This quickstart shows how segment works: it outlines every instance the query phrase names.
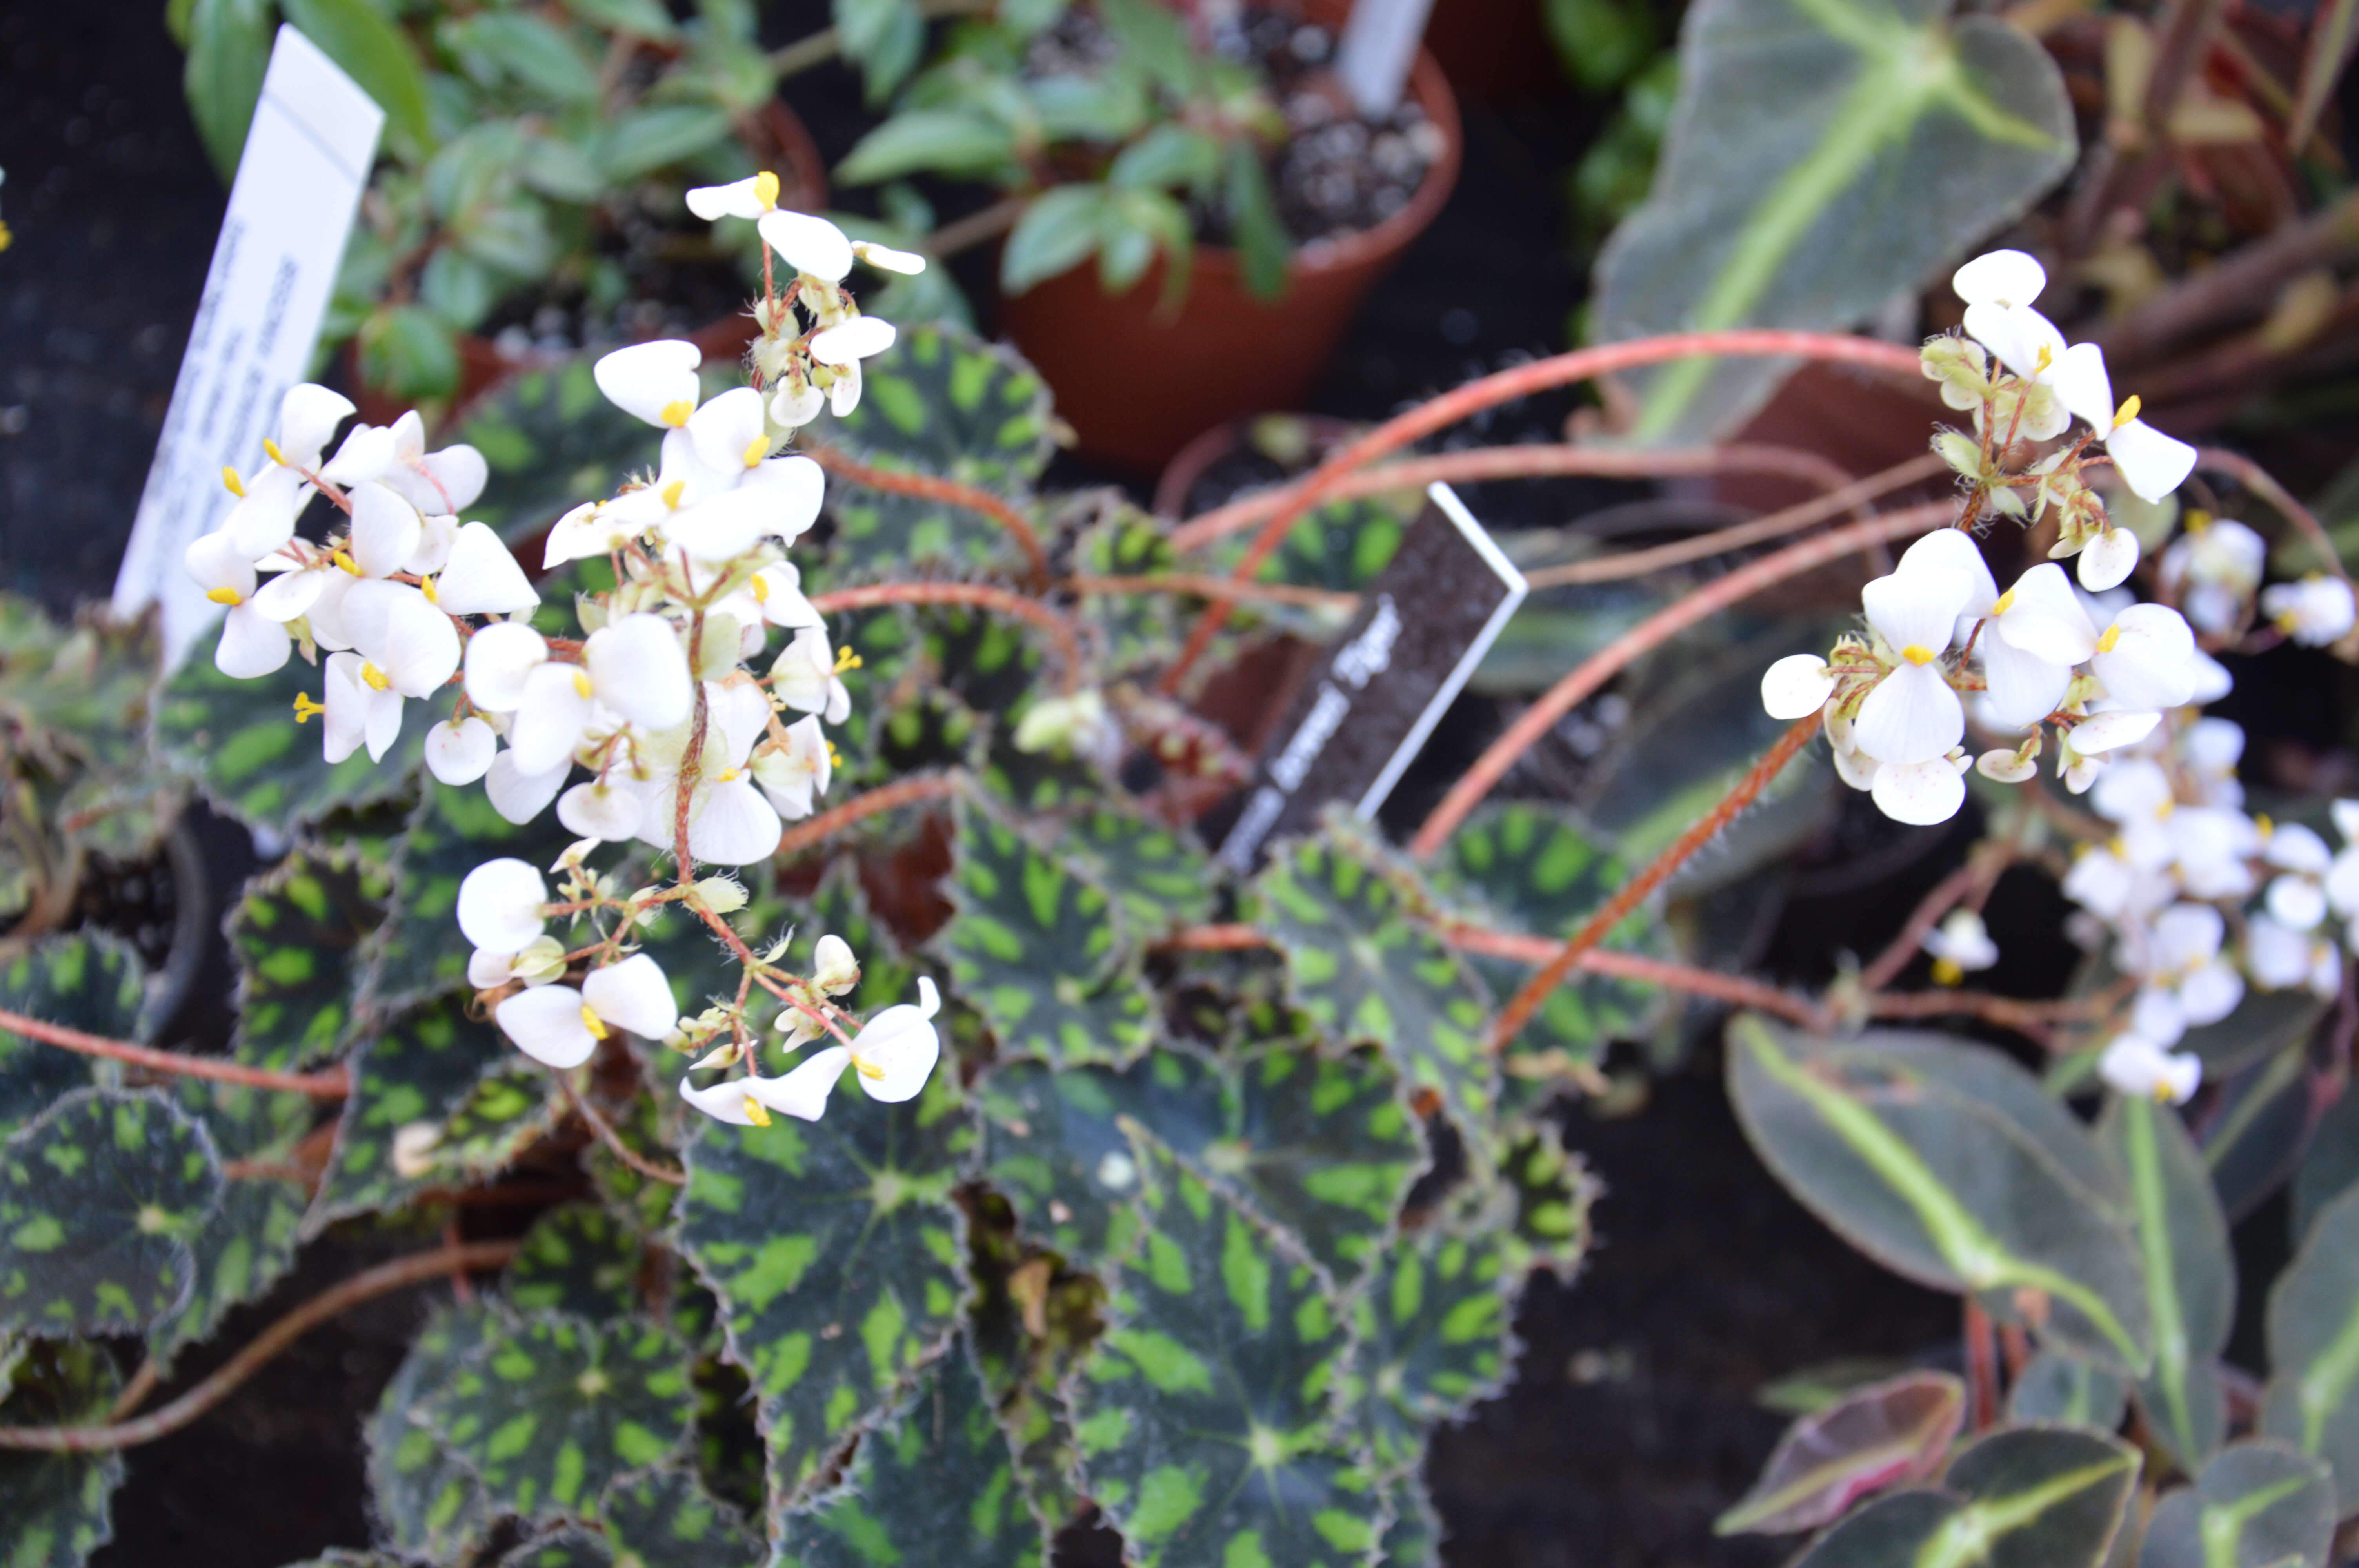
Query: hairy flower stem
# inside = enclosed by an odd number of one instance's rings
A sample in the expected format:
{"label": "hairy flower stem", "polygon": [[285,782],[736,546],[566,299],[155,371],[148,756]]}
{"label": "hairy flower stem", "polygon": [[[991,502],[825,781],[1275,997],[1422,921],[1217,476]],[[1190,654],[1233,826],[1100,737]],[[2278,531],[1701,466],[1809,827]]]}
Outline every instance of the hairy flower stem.
{"label": "hairy flower stem", "polygon": [[1060,663],[1060,684],[1066,692],[1077,689],[1083,673],[1079,633],[1072,621],[1027,596],[983,584],[953,582],[915,583],[901,582],[842,589],[812,596],[808,602],[821,614],[895,604],[970,605],[1022,619],[1040,629],[1055,643]]}
{"label": "hairy flower stem", "polygon": [[[1324,460],[1266,521],[1230,574],[1240,580],[1251,579],[1299,517],[1333,493],[1346,473],[1491,406],[1552,388],[1622,370],[1697,356],[1777,356],[1869,366],[1919,380],[1921,363],[1918,351],[1847,334],[1767,330],[1676,333],[1572,351],[1477,379],[1386,422]],[[1199,620],[1185,648],[1158,683],[1165,695],[1176,693],[1229,616],[1228,601],[1214,601]]]}
{"label": "hairy flower stem", "polygon": [[1954,502],[1944,500],[1908,508],[1799,542],[1741,568],[1665,607],[1617,638],[1564,676],[1494,741],[1425,821],[1408,848],[1418,860],[1430,856],[1525,752],[1569,712],[1634,660],[1677,634],[1763,589],[1862,549],[1928,530],[1954,514]]}
{"label": "hairy flower stem", "polygon": [[308,1301],[277,1320],[211,1376],[170,1403],[138,1420],[84,1426],[46,1427],[0,1427],[0,1449],[78,1453],[115,1450],[150,1443],[182,1428],[221,1402],[255,1371],[316,1325],[354,1305],[434,1278],[504,1267],[520,1249],[516,1241],[491,1241],[456,1245],[397,1260],[356,1274]]}
{"label": "hairy flower stem", "polygon": [[784,861],[822,842],[839,831],[861,820],[908,805],[949,798],[961,788],[959,777],[951,773],[913,776],[867,792],[786,830],[772,860]]}
{"label": "hairy flower stem", "polygon": [[570,1074],[560,1069],[551,1071],[571,1108],[603,1144],[630,1169],[654,1181],[675,1186],[685,1186],[688,1178],[683,1172],[649,1162],[629,1147],[610,1121],[588,1104],[571,1082]]}
{"label": "hairy flower stem", "polygon": [[349,1094],[349,1074],[342,1064],[312,1074],[294,1074],[251,1067],[236,1063],[166,1051],[106,1038],[0,1009],[0,1032],[15,1033],[77,1053],[113,1059],[152,1071],[203,1078],[323,1099],[341,1099]]}
{"label": "hairy flower stem", "polygon": [[1494,1026],[1491,1044],[1495,1053],[1513,1040],[1580,961],[1681,865],[1718,834],[1766,788],[1819,731],[1823,715],[1815,712],[1793,723],[1723,798],[1589,918],[1506,1004]]}
{"label": "hairy flower stem", "polygon": [[813,442],[797,449],[830,471],[852,482],[871,489],[933,501],[960,508],[989,519],[1011,536],[1026,555],[1035,585],[1047,583],[1049,572],[1046,553],[1031,524],[1007,501],[977,487],[930,475],[886,470],[865,465],[834,449]]}

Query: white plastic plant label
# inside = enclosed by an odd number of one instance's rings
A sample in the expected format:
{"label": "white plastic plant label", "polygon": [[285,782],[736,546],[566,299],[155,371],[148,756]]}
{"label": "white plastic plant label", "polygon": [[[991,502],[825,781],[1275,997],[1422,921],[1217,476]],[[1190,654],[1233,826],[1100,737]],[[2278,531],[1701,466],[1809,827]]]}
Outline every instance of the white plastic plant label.
{"label": "white plastic plant label", "polygon": [[1335,71],[1359,113],[1377,119],[1390,114],[1400,102],[1434,0],[1356,0],[1339,42]]}
{"label": "white plastic plant label", "polygon": [[174,664],[220,611],[180,568],[188,543],[212,528],[234,501],[222,481],[224,467],[248,473],[257,463],[285,389],[305,376],[383,124],[385,114],[342,70],[293,27],[282,26],[277,36],[176,385],[115,587],[113,609],[127,617],[160,601],[166,657]]}

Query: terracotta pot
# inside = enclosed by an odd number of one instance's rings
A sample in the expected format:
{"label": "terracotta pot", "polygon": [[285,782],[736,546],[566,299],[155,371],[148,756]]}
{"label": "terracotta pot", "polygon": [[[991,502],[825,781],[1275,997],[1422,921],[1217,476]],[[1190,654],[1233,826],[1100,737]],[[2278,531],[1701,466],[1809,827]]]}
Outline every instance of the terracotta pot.
{"label": "terracotta pot", "polygon": [[[1001,302],[1001,327],[1053,388],[1058,415],[1072,426],[1084,453],[1143,473],[1155,471],[1192,437],[1216,424],[1251,412],[1299,406],[1364,294],[1438,213],[1457,178],[1462,134],[1451,90],[1431,55],[1421,51],[1411,72],[1411,92],[1444,137],[1443,150],[1406,207],[1373,229],[1297,252],[1283,297],[1267,303],[1247,292],[1238,254],[1228,247],[1197,245],[1186,296],[1174,315],[1159,310],[1166,272],[1159,255],[1138,284],[1122,296],[1103,291],[1094,259]],[[1340,11],[1339,5],[1310,7],[1314,16]]]}
{"label": "terracotta pot", "polygon": [[[740,127],[740,140],[758,164],[781,173],[780,205],[801,211],[824,211],[829,192],[825,160],[806,125],[784,102],[774,98]],[[491,339],[469,331],[459,335],[460,383],[449,405],[452,416],[476,398],[516,373],[545,362],[546,355],[507,353]],[[734,359],[742,353],[756,332],[751,317],[739,311],[710,322],[688,334],[710,361]],[[355,342],[345,347],[345,365],[361,418],[372,423],[386,424],[411,406],[414,401],[386,392],[361,378]]]}

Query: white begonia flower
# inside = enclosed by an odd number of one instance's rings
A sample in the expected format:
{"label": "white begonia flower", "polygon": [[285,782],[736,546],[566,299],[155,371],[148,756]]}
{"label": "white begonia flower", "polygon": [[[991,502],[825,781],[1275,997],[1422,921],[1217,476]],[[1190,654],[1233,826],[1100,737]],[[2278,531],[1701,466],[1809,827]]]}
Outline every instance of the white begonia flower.
{"label": "white begonia flower", "polygon": [[239,551],[251,561],[284,546],[294,535],[296,521],[311,492],[310,484],[291,469],[269,464],[255,475],[232,484],[238,500],[225,517],[219,531],[234,542]]}
{"label": "white begonia flower", "polygon": [[763,568],[752,578],[748,589],[758,604],[761,618],[768,623],[791,630],[808,627],[823,628],[824,621],[801,590],[799,568],[788,563],[779,563]]}
{"label": "white begonia flower", "polygon": [[402,724],[403,693],[393,687],[376,665],[348,651],[332,654],[326,662],[322,711],[323,753],[330,764],[340,762],[365,744],[372,761],[379,761],[398,738]]}
{"label": "white begonia flower", "polygon": [[683,1101],[712,1119],[729,1125],[763,1127],[770,1123],[768,1108],[756,1095],[757,1090],[767,1091],[780,1080],[752,1076],[721,1081],[700,1090],[691,1087],[686,1075],[679,1082],[679,1091]]}
{"label": "white begonia flower", "polygon": [[1990,606],[1990,619],[1978,643],[1987,686],[1986,701],[1993,716],[2010,728],[2026,730],[2060,707],[2076,665],[2093,655],[2099,636],[2060,567],[2045,562],[2027,571]]}
{"label": "white begonia flower", "polygon": [[689,850],[694,860],[722,866],[753,865],[767,860],[776,852],[784,831],[781,816],[751,780],[738,770],[731,770],[714,782],[690,820]]}
{"label": "white begonia flower", "polygon": [[2193,1095],[2201,1080],[2201,1061],[2191,1053],[2173,1052],[2133,1031],[2117,1035],[2100,1054],[2098,1071],[2107,1085],[2122,1095],[2181,1105]]}
{"label": "white begonia flower", "polygon": [[783,702],[801,712],[820,714],[828,724],[841,724],[850,714],[850,695],[839,675],[840,666],[832,652],[823,629],[800,628],[774,663],[770,672],[775,691]]}
{"label": "white begonia flower", "polygon": [[2009,784],[2024,783],[2037,776],[2038,763],[2035,756],[2027,755],[2016,749],[1995,748],[1980,753],[1975,762],[1976,771],[1994,781]]}
{"label": "white begonia flower", "polygon": [[1840,708],[1832,708],[1826,713],[1825,731],[1830,743],[1832,760],[1842,781],[1853,789],[1864,792],[1872,788],[1874,778],[1881,765],[1875,759],[1862,752],[1855,744],[1853,721]]}
{"label": "white begonia flower", "polygon": [[774,386],[767,407],[771,421],[787,429],[797,429],[814,421],[828,406],[827,394],[805,379],[799,367],[793,369]]}
{"label": "white begonia flower", "polygon": [[832,753],[815,713],[786,727],[787,745],[766,749],[753,758],[752,774],[773,806],[787,820],[799,820],[812,815],[818,796],[823,795],[831,781]]}
{"label": "white begonia flower", "polygon": [[582,665],[548,662],[534,666],[524,678],[522,698],[514,710],[507,737],[516,768],[535,776],[569,764],[584,739],[595,712],[594,687]]}
{"label": "white begonia flower", "polygon": [[2311,930],[2293,928],[2266,913],[2255,914],[2246,925],[2245,968],[2255,982],[2265,989],[2279,990],[2305,987],[2322,998],[2331,999],[2340,994],[2343,962],[2335,944]]}
{"label": "white begonia flower", "polygon": [[897,1005],[881,1011],[845,1045],[835,1045],[817,1052],[783,1076],[751,1091],[770,1109],[805,1120],[817,1120],[823,1115],[832,1089],[848,1064],[856,1070],[862,1089],[872,1098],[887,1103],[906,1102],[921,1092],[940,1056],[940,1038],[931,1021],[940,1009],[940,998],[931,979],[919,978],[919,1003]]}
{"label": "white begonia flower", "polygon": [[1972,909],[1961,908],[1951,913],[1939,926],[1926,934],[1920,946],[1934,959],[1933,977],[1943,985],[1956,985],[1965,974],[1988,969],[1996,964],[2001,954],[1982,916]]}
{"label": "white begonia flower", "polygon": [[402,570],[422,577],[441,571],[447,564],[461,524],[456,515],[422,514],[419,544],[403,565]]}
{"label": "white begonia flower", "polygon": [[2262,843],[2263,860],[2280,872],[2268,885],[2266,895],[2268,914],[2285,926],[2304,934],[2322,924],[2330,908],[2324,880],[2333,865],[2333,854],[2317,832],[2297,822],[2276,825],[2267,830]]}
{"label": "white begonia flower", "polygon": [[[2220,955],[2225,934],[2224,916],[2212,905],[2181,902],[2161,911],[2146,930],[2127,932],[2119,957],[2125,969],[2144,980],[2140,1000],[2154,1020],[2169,1020],[2174,1010],[2180,1028],[2207,1026],[2227,1017],[2243,999],[2245,985],[2241,973]],[[2177,1033],[2168,1033],[2169,1023],[2150,1021],[2141,1026],[2162,1044],[2175,1043]]]}
{"label": "white begonia flower", "polygon": [[833,367],[847,366],[888,351],[897,340],[897,330],[888,322],[875,317],[858,316],[814,334],[810,342],[810,352],[817,362]]}
{"label": "white begonia flower", "polygon": [[660,1040],[676,1027],[679,1013],[668,979],[653,957],[642,953],[591,973],[578,990],[568,985],[550,985],[520,992],[503,1000],[494,1011],[495,1022],[516,1046],[537,1061],[565,1070],[587,1061],[602,1041],[618,1028],[648,1040]]}
{"label": "white begonia flower", "polygon": [[2117,587],[2136,569],[2142,550],[2136,534],[2109,523],[2080,552],[2075,572],[2082,585],[2092,592],[2103,592]]}
{"label": "white begonia flower", "polygon": [[2359,612],[2350,583],[2343,579],[2313,574],[2295,582],[2273,585],[2261,592],[2261,611],[2296,643],[2308,646],[2323,646],[2339,641],[2359,622]]}
{"label": "white begonia flower", "polygon": [[625,842],[636,838],[645,805],[639,795],[628,788],[594,779],[566,789],[557,801],[557,814],[560,823],[575,835],[605,842]]}
{"label": "white begonia flower", "polygon": [[830,367],[833,378],[827,390],[829,410],[838,418],[846,417],[856,409],[863,392],[864,373],[859,362],[855,361],[841,367]]}
{"label": "white begonia flower", "polygon": [[1881,764],[1876,770],[1869,791],[1875,806],[1889,818],[1909,825],[1930,826],[1950,820],[1962,806],[1966,795],[1961,765],[1946,755],[1918,762]]}
{"label": "white begonia flower", "polygon": [[824,218],[784,210],[773,210],[758,215],[757,229],[763,243],[794,271],[833,284],[839,282],[850,272],[853,258],[853,245],[838,227]]}
{"label": "white begonia flower", "polygon": [[234,678],[253,678],[274,672],[288,663],[292,639],[282,622],[287,617],[266,613],[256,602],[256,576],[252,561],[227,535],[217,531],[192,541],[183,555],[187,573],[205,590],[208,600],[228,607],[213,657],[218,669]]}
{"label": "white begonia flower", "polygon": [[[2134,395],[2116,406],[2101,351],[2094,344],[2082,344],[2068,351],[2074,365],[2056,384],[2071,412],[2092,426],[2097,442],[2105,448],[2125,484],[2142,500],[2156,503],[2175,492],[2191,472],[2198,455],[2195,448],[2167,435],[2137,417],[2141,401]],[[2109,583],[2089,583],[2093,589],[2113,586]],[[2108,535],[2126,532],[2109,528]]]}
{"label": "white begonia flower", "polygon": [[421,541],[423,524],[417,509],[393,491],[373,481],[355,484],[347,493],[352,508],[348,552],[362,576],[381,579],[402,569]]}
{"label": "white begonia flower", "polygon": [[1886,764],[1917,763],[1940,758],[1960,742],[1964,728],[1963,708],[1940,666],[1940,654],[1950,644],[1957,618],[1978,586],[1966,573],[1946,567],[1930,565],[1875,579],[1863,589],[1862,599],[1867,620],[1900,661],[1875,684],[1859,708],[1854,731],[1857,749]]}
{"label": "white begonia flower", "polygon": [[2219,807],[2183,805],[2165,818],[2162,825],[2180,881],[2190,896],[2202,899],[2242,899],[2255,891],[2256,881],[2250,861],[2260,850],[2260,836],[2256,823],[2239,810]]}
{"label": "white begonia flower", "polygon": [[2111,709],[2093,715],[2074,727],[2067,737],[2075,752],[2084,757],[2094,757],[2141,742],[2160,724],[2161,713],[2152,710]]}
{"label": "white begonia flower", "polygon": [[625,547],[636,538],[641,528],[626,516],[614,515],[605,501],[582,503],[564,514],[551,528],[545,544],[543,568],[547,570],[573,560],[596,557]]}
{"label": "white begonia flower", "polygon": [[851,247],[856,259],[871,267],[905,276],[921,275],[928,266],[928,258],[921,254],[899,250],[875,242],[853,241]]}
{"label": "white begonia flower", "polygon": [[277,425],[271,443],[277,449],[272,461],[296,470],[318,470],[322,453],[339,423],[357,411],[354,405],[342,395],[317,384],[301,383],[291,385],[282,396]]}
{"label": "white begonia flower", "polygon": [[1805,654],[1786,656],[1773,663],[1764,674],[1761,685],[1762,704],[1770,717],[1784,721],[1796,721],[1821,709],[1832,696],[1837,682],[1824,657]]}
{"label": "white begonia flower", "polygon": [[860,966],[849,944],[840,936],[826,933],[814,945],[811,983],[829,995],[839,996],[852,989],[860,979]]}
{"label": "white begonia flower", "polygon": [[2204,520],[2201,514],[2192,514],[2186,532],[2167,547],[2158,564],[2162,585],[2177,592],[2181,611],[2192,625],[2207,633],[2225,633],[2234,629],[2246,598],[2259,586],[2266,566],[2267,545],[2257,533],[2240,522],[2223,519]]}
{"label": "white begonia flower", "polygon": [[681,340],[658,340],[616,350],[600,358],[593,366],[593,378],[601,392],[616,406],[648,424],[666,428],[683,428],[698,406],[701,385],[697,373],[703,355],[694,343]]}
{"label": "white begonia flower", "polygon": [[381,480],[396,464],[396,441],[391,428],[361,423],[353,425],[332,459],[318,467],[320,477],[331,483],[346,487]]}
{"label": "white begonia flower", "polygon": [[1971,586],[1952,633],[1951,645],[1962,645],[1972,635],[1975,621],[1990,612],[1999,594],[1994,579],[1972,535],[1965,529],[1945,526],[1920,536],[1901,555],[1895,574],[1907,574],[1930,568],[1946,568],[1964,575]]}
{"label": "white begonia flower", "polygon": [[457,786],[474,783],[487,773],[497,752],[497,736],[486,721],[472,715],[460,720],[438,722],[428,730],[423,749],[429,771],[442,784]]}
{"label": "white begonia flower", "polygon": [[[719,482],[745,491],[756,500],[740,500],[731,504],[759,507],[760,515],[752,524],[756,536],[769,533],[791,546],[816,521],[824,500],[824,472],[813,460],[800,455],[771,456],[762,395],[748,386],[720,394],[695,411],[687,427],[697,462]],[[741,545],[736,549],[711,554],[705,558],[726,559],[744,552]],[[679,544],[680,522],[667,523],[667,532]]]}
{"label": "white begonia flower", "polygon": [[486,797],[504,819],[517,826],[531,822],[555,799],[573,766],[570,756],[541,771],[528,771],[520,765],[514,750],[505,750],[494,761],[484,780]]}
{"label": "white begonia flower", "polygon": [[486,860],[473,868],[462,881],[456,906],[456,918],[462,933],[475,948],[514,954],[544,934],[548,923],[542,908],[549,901],[548,889],[540,872],[529,863],[511,856]]}
{"label": "white begonia flower", "polygon": [[513,557],[489,524],[471,521],[456,531],[447,561],[435,585],[434,602],[448,613],[457,615],[501,615],[538,608],[539,597]]}
{"label": "white begonia flower", "polygon": [[636,726],[651,731],[668,729],[690,719],[695,697],[685,650],[673,625],[661,616],[642,612],[624,616],[591,634],[584,645],[584,664],[597,700]]}
{"label": "white begonia flower", "polygon": [[686,205],[696,217],[716,222],[726,216],[754,221],[777,209],[777,199],[781,187],[777,175],[769,171],[764,171],[729,184],[691,188],[685,194]]}
{"label": "white begonia flower", "polygon": [[523,704],[527,677],[549,657],[547,641],[528,625],[520,622],[500,622],[478,629],[469,639],[465,652],[465,690],[470,702],[485,712],[512,713]]}
{"label": "white begonia flower", "polygon": [[2180,613],[2165,606],[2139,603],[2124,610],[2100,635],[2089,665],[2109,697],[2125,708],[2162,709],[2181,707],[2190,700],[2196,683],[2194,634]]}
{"label": "white begonia flower", "polygon": [[425,428],[421,416],[414,410],[404,413],[389,428],[393,461],[378,478],[407,499],[423,514],[449,516],[463,511],[480,496],[488,480],[488,462],[473,446],[460,442],[429,454],[425,449]]}

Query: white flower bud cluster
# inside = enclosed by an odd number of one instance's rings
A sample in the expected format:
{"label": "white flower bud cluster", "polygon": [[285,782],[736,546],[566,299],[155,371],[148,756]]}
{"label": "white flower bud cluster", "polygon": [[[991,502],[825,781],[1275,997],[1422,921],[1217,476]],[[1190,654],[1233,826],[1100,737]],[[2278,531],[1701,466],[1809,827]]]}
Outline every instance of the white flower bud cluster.
{"label": "white flower bud cluster", "polygon": [[[734,868],[767,860],[789,821],[813,813],[836,761],[822,727],[848,718],[850,649],[835,650],[785,553],[819,517],[825,484],[818,464],[781,448],[825,406],[846,415],[861,395],[861,362],[893,344],[892,325],[863,314],[841,283],[856,260],[908,273],[923,259],[850,242],[826,219],[777,210],[775,176],[688,192],[699,216],[756,220],[766,249],[754,383],[703,398],[696,345],[666,340],[616,351],[595,364],[596,384],[618,406],[664,431],[658,470],[559,520],[548,539],[542,568],[603,556],[616,586],[576,600],[581,638],[548,638],[529,623],[541,596],[488,524],[459,520],[487,478],[483,458],[463,445],[428,455],[417,413],[385,427],[356,426],[324,463],[325,447],[353,406],[327,388],[300,384],[287,394],[263,469],[225,479],[240,499],[222,528],[189,548],[188,569],[229,612],[214,657],[223,673],[250,679],[327,650],[323,698],[298,697],[296,722],[320,715],[332,763],[364,747],[380,760],[400,734],[406,700],[448,702],[424,741],[427,766],[446,785],[480,784],[504,818],[524,824],[551,806],[578,841],[559,862],[561,901],[553,904],[540,871],[514,859],[486,861],[463,880],[457,919],[477,950],[468,970],[503,1031],[526,1054],[561,1069],[579,1065],[616,1029],[692,1051],[727,1030],[699,1066],[746,1065],[750,1076],[681,1094],[721,1120],[763,1124],[768,1108],[815,1119],[847,1063],[873,1098],[904,1100],[920,1092],[939,1054],[932,984],[921,981],[922,1005],[888,1008],[864,1029],[832,1002],[859,971],[840,938],[821,939],[819,977],[797,979],[726,933],[795,1046],[830,1034],[841,1041],[777,1079],[763,1077],[743,1000],[681,1025],[666,975],[631,943],[641,921],[675,901],[721,932],[745,891],[725,876],[694,880],[697,862]],[[677,856],[677,883],[624,891],[586,863],[594,849],[635,841]],[[321,545],[296,536],[297,516],[315,492],[338,508],[341,525]],[[587,918],[598,937],[570,954],[547,929],[551,914]],[[785,649],[758,673],[772,627],[787,633]]]}

